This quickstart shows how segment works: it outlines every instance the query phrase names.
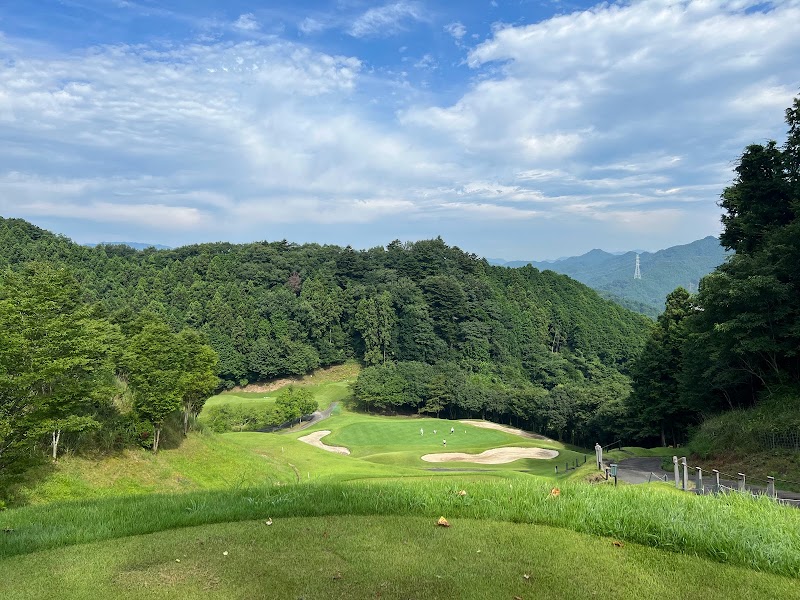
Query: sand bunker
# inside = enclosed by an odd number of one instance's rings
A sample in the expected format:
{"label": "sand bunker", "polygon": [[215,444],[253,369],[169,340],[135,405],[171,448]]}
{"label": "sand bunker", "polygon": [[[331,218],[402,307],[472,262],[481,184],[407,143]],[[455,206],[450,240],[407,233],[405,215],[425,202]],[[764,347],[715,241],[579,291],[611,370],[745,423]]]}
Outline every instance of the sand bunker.
{"label": "sand bunker", "polygon": [[298,440],[324,450],[345,455],[349,455],[350,451],[345,447],[325,445],[321,440],[321,438],[331,433],[331,430],[321,430],[298,438]]}
{"label": "sand bunker", "polygon": [[484,464],[502,464],[509,463],[522,458],[545,459],[555,458],[559,455],[558,451],[538,448],[504,447],[500,448],[489,449],[479,454],[453,453],[444,453],[428,454],[421,457],[425,462],[466,462]]}
{"label": "sand bunker", "polygon": [[516,428],[482,420],[462,420],[459,422],[481,428],[492,429],[515,435],[532,439],[551,441],[551,439],[541,435],[532,433]]}

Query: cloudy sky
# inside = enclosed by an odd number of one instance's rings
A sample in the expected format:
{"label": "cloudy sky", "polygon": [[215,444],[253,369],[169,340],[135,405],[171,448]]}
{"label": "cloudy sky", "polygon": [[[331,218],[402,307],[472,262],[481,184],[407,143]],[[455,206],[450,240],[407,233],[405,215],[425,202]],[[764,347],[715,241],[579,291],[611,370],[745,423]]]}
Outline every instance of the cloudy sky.
{"label": "cloudy sky", "polygon": [[204,241],[292,240],[368,247],[441,235],[449,243],[484,256],[535,260],[582,253],[593,248],[654,250],[719,232],[718,199],[745,144],[785,138],[784,110],[800,91],[800,1],[648,0],[608,4],[515,0],[396,0],[383,3],[358,0],[222,1],[202,0],[4,0],[0,5],[0,216],[24,218],[81,242],[128,240],[173,245]]}

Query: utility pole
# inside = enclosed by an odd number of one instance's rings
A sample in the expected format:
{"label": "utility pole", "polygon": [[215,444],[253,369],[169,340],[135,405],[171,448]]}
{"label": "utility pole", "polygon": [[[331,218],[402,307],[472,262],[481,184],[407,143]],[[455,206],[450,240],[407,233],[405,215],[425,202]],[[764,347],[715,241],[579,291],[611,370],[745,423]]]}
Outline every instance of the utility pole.
{"label": "utility pole", "polygon": [[640,258],[639,254],[636,254],[636,259],[635,268],[634,279],[641,279],[640,264]]}

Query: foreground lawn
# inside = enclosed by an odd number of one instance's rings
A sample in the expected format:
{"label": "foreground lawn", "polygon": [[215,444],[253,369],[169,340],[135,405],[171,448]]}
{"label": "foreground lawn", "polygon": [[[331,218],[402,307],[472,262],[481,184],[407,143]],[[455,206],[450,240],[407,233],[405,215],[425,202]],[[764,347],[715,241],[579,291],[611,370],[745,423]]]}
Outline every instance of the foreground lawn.
{"label": "foreground lawn", "polygon": [[[547,525],[711,559],[774,574],[800,577],[800,510],[776,505],[771,500],[735,494],[721,497],[695,496],[657,487],[562,484],[559,495],[551,495],[552,482],[527,475],[517,480],[484,481],[467,478],[433,478],[385,482],[327,482],[181,494],[138,496],[28,507],[0,512],[0,558],[62,547],[200,525],[272,518],[336,516],[388,516],[485,520]],[[457,494],[463,488],[467,495]]]}
{"label": "foreground lawn", "polygon": [[276,518],[269,527],[264,520],[208,525],[42,552],[4,560],[0,596],[5,599],[78,598],[319,598],[435,598],[484,600],[488,598],[601,598],[636,599],[654,597],[662,599],[800,598],[798,581],[732,567],[693,557],[676,555],[633,544],[615,545],[613,540],[536,525],[453,519],[449,528],[436,527],[429,517],[352,517]]}

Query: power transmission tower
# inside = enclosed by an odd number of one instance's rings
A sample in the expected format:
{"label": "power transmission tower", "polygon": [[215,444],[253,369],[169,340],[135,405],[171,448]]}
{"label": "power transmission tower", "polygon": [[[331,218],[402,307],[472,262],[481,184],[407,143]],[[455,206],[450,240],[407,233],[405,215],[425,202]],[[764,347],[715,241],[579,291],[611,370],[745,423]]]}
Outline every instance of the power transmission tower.
{"label": "power transmission tower", "polygon": [[635,271],[633,279],[641,279],[640,264],[640,257],[638,253],[636,257]]}

